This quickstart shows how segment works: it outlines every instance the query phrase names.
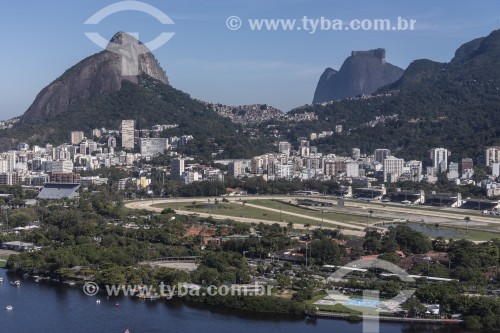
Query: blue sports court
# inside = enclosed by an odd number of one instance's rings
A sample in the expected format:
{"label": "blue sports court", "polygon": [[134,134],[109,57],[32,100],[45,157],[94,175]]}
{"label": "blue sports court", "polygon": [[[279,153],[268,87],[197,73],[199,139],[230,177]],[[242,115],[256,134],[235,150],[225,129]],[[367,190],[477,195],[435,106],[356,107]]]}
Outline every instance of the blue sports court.
{"label": "blue sports court", "polygon": [[375,308],[382,301],[376,300],[372,300],[364,299],[355,298],[347,300],[344,304],[346,305],[364,307],[371,307]]}

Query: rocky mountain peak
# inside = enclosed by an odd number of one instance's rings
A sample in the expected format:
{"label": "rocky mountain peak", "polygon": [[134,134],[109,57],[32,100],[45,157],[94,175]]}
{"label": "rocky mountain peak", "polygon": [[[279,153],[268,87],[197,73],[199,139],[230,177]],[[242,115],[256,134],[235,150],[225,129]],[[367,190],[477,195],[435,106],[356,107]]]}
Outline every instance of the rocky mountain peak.
{"label": "rocky mountain peak", "polygon": [[344,62],[339,71],[337,71],[331,68],[327,68],[321,76],[315,92],[313,103],[320,103],[353,97],[363,94],[371,94],[383,86],[393,83],[399,79],[405,70],[386,62],[386,50],[381,48],[365,51],[352,51],[350,56]]}
{"label": "rocky mountain peak", "polygon": [[168,85],[168,78],[156,59],[146,46],[131,35],[123,32],[117,32],[110,41],[106,49],[83,60],[68,70],[61,76],[46,87],[39,93],[33,103],[21,118],[19,125],[42,121],[63,113],[73,104],[102,94],[112,93],[121,89],[122,81],[126,80],[137,83],[140,75],[147,75]]}
{"label": "rocky mountain peak", "polygon": [[383,63],[385,63],[385,59],[386,51],[384,48],[377,48],[379,49],[375,49],[366,51],[352,51],[351,54],[352,57],[365,57],[369,58],[370,57],[374,57],[378,59]]}

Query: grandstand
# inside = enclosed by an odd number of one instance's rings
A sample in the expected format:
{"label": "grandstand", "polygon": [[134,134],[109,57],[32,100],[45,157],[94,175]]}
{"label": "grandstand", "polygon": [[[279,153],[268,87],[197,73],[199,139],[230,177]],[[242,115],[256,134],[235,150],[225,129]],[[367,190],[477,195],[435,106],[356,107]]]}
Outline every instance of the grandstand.
{"label": "grandstand", "polygon": [[37,199],[56,200],[66,198],[71,199],[78,196],[78,191],[80,187],[80,183],[46,183],[39,194],[38,193]]}
{"label": "grandstand", "polygon": [[448,194],[428,194],[425,196],[425,200],[424,205],[432,206],[436,206],[443,207],[441,206],[450,207],[455,207],[459,206],[458,202],[462,199],[458,197],[460,196],[452,196]]}
{"label": "grandstand", "polygon": [[392,202],[399,202],[408,201],[413,204],[417,204],[424,203],[425,201],[425,195],[423,191],[416,192],[408,191],[396,191],[389,193],[386,197]]}
{"label": "grandstand", "polygon": [[492,210],[496,208],[499,208],[500,205],[498,201],[485,200],[477,199],[466,199],[460,207],[461,209],[480,210],[480,211],[487,210]]}
{"label": "grandstand", "polygon": [[354,198],[373,200],[380,200],[386,193],[386,188],[384,187],[380,188],[376,187],[370,187],[366,188],[355,188],[354,191]]}

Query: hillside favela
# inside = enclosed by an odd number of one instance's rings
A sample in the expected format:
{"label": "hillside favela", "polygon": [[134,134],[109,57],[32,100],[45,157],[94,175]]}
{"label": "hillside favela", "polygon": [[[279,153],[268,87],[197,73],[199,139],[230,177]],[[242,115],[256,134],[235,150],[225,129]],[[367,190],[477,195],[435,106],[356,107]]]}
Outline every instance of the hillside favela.
{"label": "hillside favela", "polygon": [[308,1],[179,1],[49,0],[42,2],[24,1],[0,3],[2,35],[9,52],[0,53],[0,221],[0,332],[150,332],[403,333],[496,332],[500,327],[500,31],[498,24],[499,3],[494,0],[465,3],[447,0],[436,3],[381,1],[316,1],[313,7]]}

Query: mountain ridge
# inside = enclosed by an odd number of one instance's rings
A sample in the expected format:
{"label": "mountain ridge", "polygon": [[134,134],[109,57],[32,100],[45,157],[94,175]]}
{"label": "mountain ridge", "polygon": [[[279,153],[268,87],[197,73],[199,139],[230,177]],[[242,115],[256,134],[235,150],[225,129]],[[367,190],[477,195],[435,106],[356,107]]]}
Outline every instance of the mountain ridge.
{"label": "mountain ridge", "polygon": [[388,148],[396,155],[404,158],[425,160],[429,149],[437,147],[446,147],[453,152],[452,158],[458,160],[459,157],[475,157],[480,158],[484,148],[493,145],[500,145],[500,129],[497,125],[500,121],[500,30],[495,30],[485,37],[469,41],[458,48],[452,61],[444,63],[423,59],[413,61],[399,80],[378,90],[369,98],[359,98],[314,105],[292,112],[314,112],[318,117],[318,121],[300,124],[292,129],[291,139],[324,130],[330,130],[337,124],[342,124],[345,132],[315,142],[323,151],[337,153],[349,153],[350,148],[357,147],[366,152],[370,152],[377,148]]}
{"label": "mountain ridge", "polygon": [[[134,37],[122,32],[117,32],[110,41],[107,49],[86,58],[70,68],[50,84],[41,90],[28,110],[24,113],[16,126],[34,123],[45,120],[67,111],[68,107],[74,103],[105,93],[110,93],[120,90],[123,80],[137,82],[137,76],[143,74],[149,75],[165,84],[169,84],[167,76],[152,53]],[[128,75],[132,69],[124,65],[125,57],[137,58],[137,75]],[[123,45],[122,50],[117,46]],[[129,73],[122,73],[125,69]]]}
{"label": "mountain ridge", "polygon": [[350,55],[344,62],[338,71],[329,67],[324,71],[319,80],[314,95],[313,104],[321,103],[353,97],[360,95],[373,93],[380,88],[386,85],[393,83],[399,79],[405,70],[386,62],[386,51],[382,48],[365,51],[352,51]]}

